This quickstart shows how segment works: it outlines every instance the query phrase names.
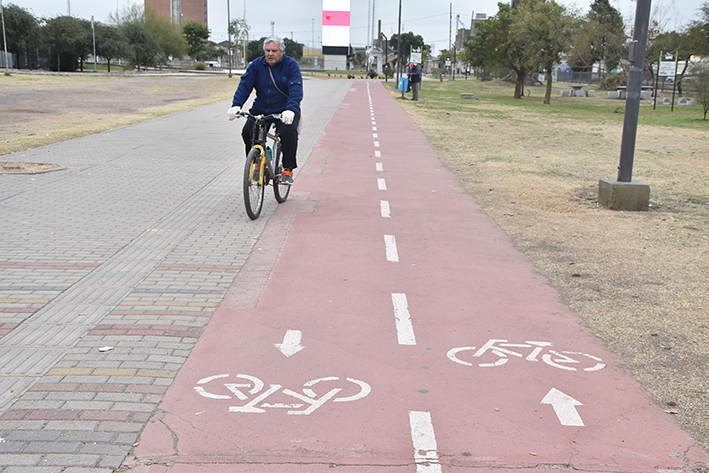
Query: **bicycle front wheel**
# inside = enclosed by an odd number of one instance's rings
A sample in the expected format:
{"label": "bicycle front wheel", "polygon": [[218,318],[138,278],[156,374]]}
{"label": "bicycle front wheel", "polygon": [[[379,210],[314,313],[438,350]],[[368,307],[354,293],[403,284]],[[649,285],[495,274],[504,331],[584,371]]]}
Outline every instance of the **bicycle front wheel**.
{"label": "bicycle front wheel", "polygon": [[252,148],[247,156],[245,164],[243,182],[243,189],[245,208],[249,217],[253,220],[258,218],[262,210],[264,198],[264,183],[265,179],[264,175],[264,166],[262,166],[262,158],[260,148]]}
{"label": "bicycle front wheel", "polygon": [[274,179],[274,194],[277,202],[282,203],[287,199],[291,186],[286,184],[280,184],[280,177],[282,169],[282,157],[281,146],[280,141],[274,145],[275,152],[274,167],[276,176]]}

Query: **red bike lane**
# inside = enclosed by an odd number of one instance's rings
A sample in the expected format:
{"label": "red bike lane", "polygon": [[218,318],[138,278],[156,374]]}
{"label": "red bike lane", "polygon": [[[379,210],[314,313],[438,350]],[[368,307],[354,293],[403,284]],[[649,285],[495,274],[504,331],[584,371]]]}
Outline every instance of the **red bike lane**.
{"label": "red bike lane", "polygon": [[[709,459],[676,424],[673,418],[656,406],[624,370],[621,361],[608,352],[491,219],[484,215],[380,82],[359,81],[354,84],[298,178],[292,199],[281,207],[268,225],[278,225],[287,205],[311,204],[315,209],[294,215],[275,265],[255,308],[226,297],[144,432],[128,466],[139,472],[316,472],[340,467],[350,471],[403,471],[423,473],[458,471],[510,471],[522,468],[567,468],[603,472],[661,472],[705,465]],[[259,291],[247,284],[234,291]]]}

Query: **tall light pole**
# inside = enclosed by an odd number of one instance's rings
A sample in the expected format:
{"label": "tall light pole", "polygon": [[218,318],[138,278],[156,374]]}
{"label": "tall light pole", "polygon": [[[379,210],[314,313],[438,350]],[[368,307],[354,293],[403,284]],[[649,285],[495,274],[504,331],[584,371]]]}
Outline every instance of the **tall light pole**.
{"label": "tall light pole", "polygon": [[2,4],[2,0],[0,0],[0,14],[2,18],[3,41],[4,46],[5,58],[5,62],[6,74],[9,74],[9,59],[7,47],[7,44],[5,28],[4,15],[4,10]]}
{"label": "tall light pole", "polygon": [[227,29],[228,33],[228,62],[229,68],[228,77],[231,78],[232,76],[232,52],[231,31],[231,27],[230,6],[230,2],[231,1],[227,0],[227,11],[228,25]]}
{"label": "tall light pole", "polygon": [[[402,0],[399,0],[398,28],[397,43],[397,84],[400,84],[401,68],[401,18]],[[402,85],[402,98],[404,98],[404,91]]]}
{"label": "tall light pole", "polygon": [[642,78],[648,32],[651,0],[638,0],[637,5],[633,40],[630,47],[629,56],[630,63],[627,86],[627,94],[621,148],[620,164],[617,180],[621,182],[631,182],[639,112]]}
{"label": "tall light pole", "polygon": [[[384,34],[380,32],[379,34],[385,38],[385,60],[384,67],[388,69],[388,37]],[[384,69],[385,78],[385,82],[389,82],[388,81],[387,69]]]}
{"label": "tall light pole", "polygon": [[93,50],[94,68],[94,72],[96,72],[96,60],[97,62],[96,53],[96,40],[95,35],[94,20],[94,16],[92,15],[91,19],[91,23],[93,42]]}
{"label": "tall light pole", "polygon": [[642,81],[651,6],[651,0],[638,0],[637,4],[633,39],[629,49],[629,68],[623,130],[617,180],[613,181],[604,179],[599,181],[599,203],[614,210],[647,211],[649,207],[650,186],[642,182],[632,180],[632,172],[637,133],[637,129]]}

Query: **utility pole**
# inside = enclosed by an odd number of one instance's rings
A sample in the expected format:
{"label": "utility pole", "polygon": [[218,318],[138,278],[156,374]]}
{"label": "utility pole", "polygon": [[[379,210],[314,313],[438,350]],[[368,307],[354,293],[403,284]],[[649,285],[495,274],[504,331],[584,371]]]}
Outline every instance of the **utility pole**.
{"label": "utility pole", "polygon": [[650,186],[642,182],[632,180],[632,172],[637,133],[637,129],[644,63],[651,6],[651,0],[637,0],[636,14],[633,38],[629,50],[629,68],[625,109],[618,176],[616,181],[601,179],[599,183],[599,204],[615,210],[644,211],[649,209]]}
{"label": "utility pole", "polygon": [[70,0],[67,0],[67,16],[71,16],[71,11]]}
{"label": "utility pole", "polygon": [[630,63],[628,76],[627,93],[621,148],[620,165],[617,180],[623,182],[631,182],[635,147],[636,142],[641,90],[649,22],[651,0],[638,0],[637,5],[633,40],[630,45],[629,56]]}
{"label": "utility pole", "polygon": [[[450,49],[453,45],[452,40],[452,3],[450,3],[449,25],[449,52],[450,54]],[[453,66],[451,66],[452,68],[453,70]]]}
{"label": "utility pole", "polygon": [[5,61],[6,75],[9,75],[9,59],[7,47],[6,33],[5,28],[4,14],[4,10],[2,4],[2,0],[0,0],[0,14],[2,18],[3,41],[4,47],[5,57]]}
{"label": "utility pole", "polygon": [[94,17],[92,14],[91,19],[91,24],[93,40],[93,50],[94,68],[94,72],[96,72],[96,60],[97,62],[96,53],[96,41],[95,34],[94,21]]}
{"label": "utility pole", "polygon": [[227,27],[228,35],[228,65],[229,67],[228,78],[232,78],[232,50],[231,31],[231,27],[230,4],[230,0],[227,0],[227,15],[228,23]]}
{"label": "utility pole", "polygon": [[[246,67],[247,61],[247,49],[248,35],[248,31],[247,29],[245,38],[243,40],[243,54],[242,58],[243,66]],[[243,15],[244,25],[246,25],[246,0],[244,0],[244,10]]]}
{"label": "utility pole", "polygon": [[[401,72],[401,18],[402,0],[399,0],[398,28],[397,43],[397,84],[400,84]],[[402,85],[402,98],[404,98],[404,89]]]}

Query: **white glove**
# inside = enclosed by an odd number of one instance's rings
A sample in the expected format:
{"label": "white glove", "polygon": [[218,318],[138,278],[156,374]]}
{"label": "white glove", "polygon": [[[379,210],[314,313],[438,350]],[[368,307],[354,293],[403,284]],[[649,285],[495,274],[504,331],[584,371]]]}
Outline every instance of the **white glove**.
{"label": "white glove", "polygon": [[289,110],[285,110],[281,115],[281,120],[284,124],[288,125],[292,125],[295,115],[294,111]]}
{"label": "white glove", "polygon": [[241,107],[237,106],[236,106],[229,108],[227,111],[227,116],[230,121],[232,121],[236,118],[237,114],[241,111]]}

